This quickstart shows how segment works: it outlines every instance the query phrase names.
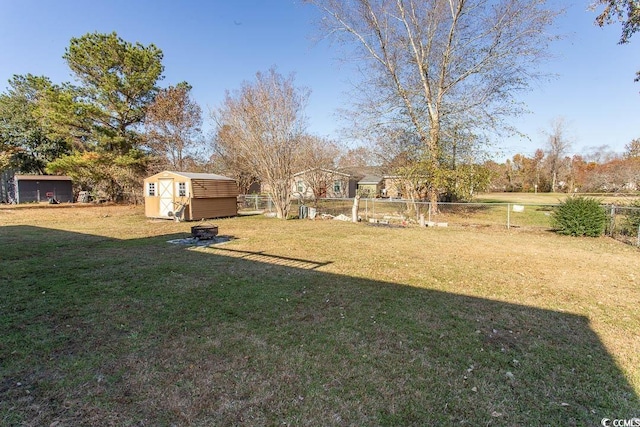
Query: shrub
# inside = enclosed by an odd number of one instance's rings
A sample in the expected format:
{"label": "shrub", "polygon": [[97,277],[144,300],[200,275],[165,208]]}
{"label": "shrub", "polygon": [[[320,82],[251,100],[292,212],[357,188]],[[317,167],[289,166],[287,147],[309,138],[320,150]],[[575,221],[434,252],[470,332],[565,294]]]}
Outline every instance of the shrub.
{"label": "shrub", "polygon": [[580,196],[568,198],[553,210],[552,215],[552,225],[558,233],[566,235],[597,237],[602,235],[605,229],[607,216],[604,208],[600,205],[600,201],[593,198]]}

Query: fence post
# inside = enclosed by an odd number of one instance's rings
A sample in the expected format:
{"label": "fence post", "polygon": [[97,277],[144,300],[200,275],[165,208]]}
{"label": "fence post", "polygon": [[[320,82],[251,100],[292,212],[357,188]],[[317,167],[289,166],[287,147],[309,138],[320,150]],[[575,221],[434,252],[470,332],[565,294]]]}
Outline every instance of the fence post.
{"label": "fence post", "polygon": [[428,202],[428,223],[431,223],[431,202]]}
{"label": "fence post", "polygon": [[637,240],[637,246],[639,246],[640,248],[640,223],[638,227]]}
{"label": "fence post", "polygon": [[352,222],[357,223],[358,221],[358,215],[360,196],[356,195],[354,199],[353,205],[352,208]]}
{"label": "fence post", "polygon": [[609,236],[612,237],[613,237],[614,233],[615,221],[615,204],[612,204],[611,206],[610,217],[610,221]]}
{"label": "fence post", "polygon": [[510,204],[507,204],[507,229],[510,229],[510,210],[511,212]]}

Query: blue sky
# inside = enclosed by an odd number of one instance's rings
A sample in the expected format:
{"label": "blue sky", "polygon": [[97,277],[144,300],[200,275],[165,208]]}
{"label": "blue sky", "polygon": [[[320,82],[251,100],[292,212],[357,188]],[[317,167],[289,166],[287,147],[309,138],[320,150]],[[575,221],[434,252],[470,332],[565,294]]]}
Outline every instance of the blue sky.
{"label": "blue sky", "polygon": [[[342,125],[335,109],[348,106],[350,82],[356,78],[351,64],[342,62],[340,48],[325,41],[314,42],[314,9],[295,0],[262,0],[154,1],[0,0],[0,88],[4,91],[12,75],[29,73],[48,76],[55,82],[71,81],[72,77],[62,58],[70,39],[91,32],[115,32],[126,41],[157,45],[164,53],[165,77],[161,87],[187,80],[193,87],[193,96],[205,112],[219,105],[226,90],[237,89],[244,80],[250,80],[257,71],[264,71],[275,65],[282,74],[296,73],[296,84],[312,89],[308,112],[311,132],[341,140],[339,129]],[[625,144],[640,136],[640,83],[633,83],[635,71],[640,70],[640,34],[633,37],[628,45],[617,45],[621,27],[615,24],[603,29],[592,25],[596,13],[588,11],[589,0],[558,2],[569,10],[557,23],[557,30],[566,37],[553,47],[555,58],[541,67],[543,71],[558,75],[553,80],[536,84],[533,91],[521,97],[532,113],[513,122],[529,139],[514,138],[493,141],[501,160],[518,152],[528,154],[544,146],[543,130],[548,129],[553,117],[564,116],[573,145],[572,152],[584,153],[597,146],[608,145],[613,151],[622,152]]]}

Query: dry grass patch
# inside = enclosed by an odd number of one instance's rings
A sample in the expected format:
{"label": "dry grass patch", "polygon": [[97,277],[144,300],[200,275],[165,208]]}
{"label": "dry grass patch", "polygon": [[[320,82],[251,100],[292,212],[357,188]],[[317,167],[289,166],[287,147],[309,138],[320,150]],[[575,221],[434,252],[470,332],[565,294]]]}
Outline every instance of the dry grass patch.
{"label": "dry grass patch", "polygon": [[1,209],[0,300],[0,424],[11,425],[169,425],[391,425],[460,424],[509,425],[597,425],[601,419],[638,417],[640,382],[640,274],[636,268],[639,250],[608,239],[567,238],[548,233],[497,228],[385,228],[334,221],[280,221],[257,216],[216,220],[221,233],[236,238],[220,247],[189,249],[165,242],[187,234],[192,224],[144,219],[141,207],[60,207],[51,209]]}
{"label": "dry grass patch", "polygon": [[[528,204],[536,204],[540,205],[551,204],[557,204],[571,195],[564,193],[524,193],[514,192],[512,193],[483,193],[476,196],[477,201]],[[603,203],[627,203],[633,200],[637,200],[640,196],[639,194],[617,194],[599,194],[587,195],[603,201]]]}

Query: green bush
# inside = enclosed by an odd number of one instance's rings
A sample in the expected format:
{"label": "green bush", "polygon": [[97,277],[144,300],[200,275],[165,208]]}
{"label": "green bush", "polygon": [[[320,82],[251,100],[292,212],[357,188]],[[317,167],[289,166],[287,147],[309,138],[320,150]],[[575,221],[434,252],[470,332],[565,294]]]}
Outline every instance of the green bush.
{"label": "green bush", "polygon": [[600,205],[600,201],[593,198],[580,196],[568,198],[553,210],[552,215],[552,225],[558,233],[566,235],[597,237],[602,235],[605,229],[607,217],[604,208]]}

